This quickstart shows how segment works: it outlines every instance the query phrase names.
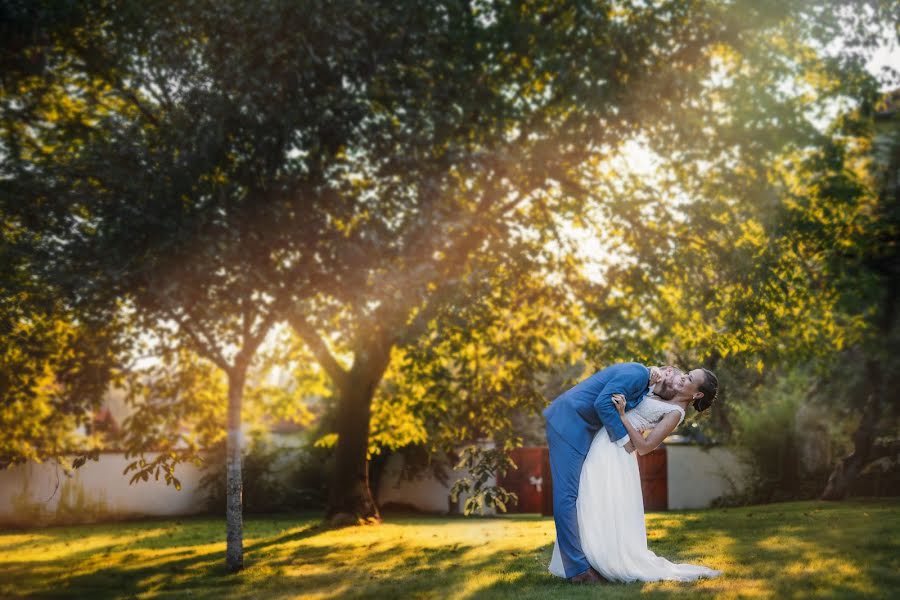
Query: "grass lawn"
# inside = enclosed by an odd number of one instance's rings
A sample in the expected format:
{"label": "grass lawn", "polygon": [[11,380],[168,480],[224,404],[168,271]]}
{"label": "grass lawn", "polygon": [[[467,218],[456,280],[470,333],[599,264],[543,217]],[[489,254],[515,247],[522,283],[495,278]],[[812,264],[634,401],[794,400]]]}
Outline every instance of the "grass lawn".
{"label": "grass lawn", "polygon": [[804,598],[898,597],[900,590],[900,499],[837,503],[803,502],[741,508],[648,514],[647,525],[651,550],[674,560],[699,563],[726,571],[722,578],[691,583],[643,583],[574,587],[547,573],[554,532],[552,519],[533,516],[470,518],[389,517],[379,526],[326,530],[317,527],[316,515],[284,515],[245,519],[245,570],[238,575],[224,576],[224,519],[190,518],[0,532],[0,597],[155,598],[516,598],[626,598],[641,597]]}

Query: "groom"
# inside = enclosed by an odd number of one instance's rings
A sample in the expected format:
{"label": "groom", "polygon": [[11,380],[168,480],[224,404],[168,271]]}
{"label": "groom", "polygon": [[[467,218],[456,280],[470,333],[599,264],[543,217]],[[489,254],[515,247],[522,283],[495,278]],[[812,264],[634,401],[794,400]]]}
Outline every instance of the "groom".
{"label": "groom", "polygon": [[581,546],[577,522],[576,503],[582,466],[594,436],[604,426],[613,441],[631,453],[634,449],[611,398],[614,393],[626,396],[626,410],[632,409],[640,403],[653,386],[654,393],[667,399],[673,396],[682,374],[673,367],[647,367],[638,363],[620,363],[600,371],[558,396],[543,413],[547,421],[547,433],[553,489],[554,518],[557,532],[557,541],[566,576],[573,583],[599,582],[602,578],[588,563]]}

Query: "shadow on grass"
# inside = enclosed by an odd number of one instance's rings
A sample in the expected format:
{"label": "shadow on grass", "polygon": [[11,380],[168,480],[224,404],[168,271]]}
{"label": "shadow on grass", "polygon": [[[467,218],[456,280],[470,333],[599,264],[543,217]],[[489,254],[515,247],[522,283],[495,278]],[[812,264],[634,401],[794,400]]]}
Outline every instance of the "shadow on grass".
{"label": "shadow on grass", "polygon": [[[732,592],[740,590],[742,595],[778,598],[791,597],[800,598],[827,597],[831,598],[892,597],[900,582],[900,512],[898,499],[884,499],[876,502],[854,501],[841,503],[803,502],[686,513],[664,513],[655,515],[648,520],[651,551],[677,561],[700,563],[724,570],[726,576],[714,582]],[[718,586],[710,582],[710,590]]]}
{"label": "shadow on grass", "polygon": [[[900,519],[897,502],[871,505],[807,503],[686,513],[661,513],[648,516],[651,550],[674,561],[699,563],[726,571],[720,579],[688,583],[663,582],[574,587],[546,572],[551,550],[552,521],[538,518],[454,519],[397,517],[380,526],[333,529],[318,527],[315,521],[289,518],[247,520],[245,524],[245,572],[224,576],[224,522],[203,520],[164,527],[96,528],[94,533],[114,536],[111,545],[90,548],[90,534],[82,536],[89,547],[45,560],[7,560],[0,564],[0,595],[32,595],[40,597],[85,597],[95,599],[139,596],[154,598],[281,598],[314,596],[322,598],[558,598],[711,597],[719,595],[768,598],[795,597],[889,597],[900,583],[898,568]],[[54,544],[78,539],[78,527],[51,536]],[[133,543],[121,541],[132,534]]]}
{"label": "shadow on grass", "polygon": [[[92,545],[84,550],[77,550],[78,540],[90,540],[91,531],[107,531],[116,525],[61,528],[42,536],[44,544],[77,548],[66,552],[64,557],[45,560],[5,561],[0,565],[0,597],[8,593],[45,598],[65,597],[118,598],[155,592],[175,593],[193,590],[199,585],[209,597],[221,596],[220,590],[242,585],[241,575],[226,575],[224,563],[224,522],[192,519],[167,526],[155,522],[120,525],[129,534],[116,536],[109,543]],[[258,541],[244,541],[245,561],[248,554],[300,540],[320,533],[323,529],[314,523],[295,524],[290,531]],[[4,545],[3,552],[34,546],[35,542],[20,542],[15,549]],[[12,589],[5,587],[14,581],[19,585]],[[27,582],[33,582],[35,589],[29,592]]]}

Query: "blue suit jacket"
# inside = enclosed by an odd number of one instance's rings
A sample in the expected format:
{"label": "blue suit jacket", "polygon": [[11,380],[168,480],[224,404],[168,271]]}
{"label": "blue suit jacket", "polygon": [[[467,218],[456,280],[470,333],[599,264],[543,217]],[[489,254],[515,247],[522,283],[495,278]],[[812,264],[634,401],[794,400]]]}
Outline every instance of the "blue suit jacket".
{"label": "blue suit jacket", "polygon": [[556,398],[543,412],[549,424],[576,450],[582,454],[587,454],[594,436],[601,427],[605,426],[611,440],[616,441],[628,434],[611,399],[612,394],[619,393],[626,397],[626,411],[638,405],[649,391],[649,382],[650,370],[640,363],[618,363],[598,372],[579,383]]}

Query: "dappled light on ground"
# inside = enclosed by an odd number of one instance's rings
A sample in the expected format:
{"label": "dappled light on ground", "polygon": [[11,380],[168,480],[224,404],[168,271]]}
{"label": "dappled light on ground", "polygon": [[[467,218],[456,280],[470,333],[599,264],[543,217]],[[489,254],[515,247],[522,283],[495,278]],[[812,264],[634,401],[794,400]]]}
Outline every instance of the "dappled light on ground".
{"label": "dappled light on ground", "polygon": [[[533,516],[465,519],[461,518],[387,517],[384,525],[331,529],[320,528],[316,516],[252,517],[245,521],[245,570],[237,576],[224,576],[224,521],[205,518],[42,529],[31,532],[0,532],[0,596],[45,596],[174,598],[189,595],[195,598],[514,598],[595,597],[597,589],[572,587],[546,572],[554,534],[552,519]],[[832,503],[795,503],[733,509],[650,514],[646,520],[651,550],[676,561],[699,563],[726,571],[722,578],[691,583],[664,582],[609,585],[603,588],[603,598],[662,597],[780,598],[784,597],[887,596],[899,583],[900,501]]]}

